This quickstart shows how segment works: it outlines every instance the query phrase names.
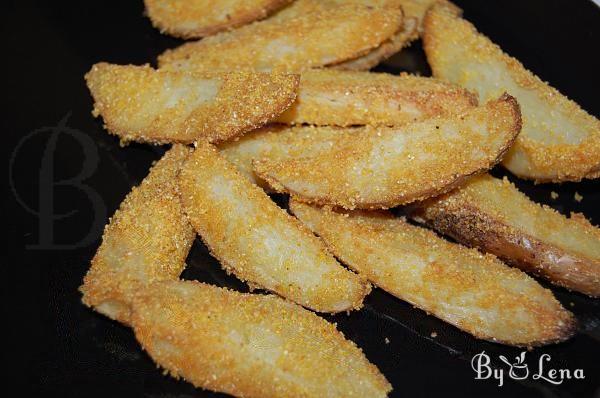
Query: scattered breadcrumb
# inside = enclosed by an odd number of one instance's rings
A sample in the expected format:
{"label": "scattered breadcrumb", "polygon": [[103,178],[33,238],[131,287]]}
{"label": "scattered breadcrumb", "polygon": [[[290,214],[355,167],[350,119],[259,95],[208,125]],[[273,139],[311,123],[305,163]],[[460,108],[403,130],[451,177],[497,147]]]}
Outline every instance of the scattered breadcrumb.
{"label": "scattered breadcrumb", "polygon": [[554,191],[552,191],[551,194],[550,193],[552,199],[555,200],[559,197],[559,194]]}
{"label": "scattered breadcrumb", "polygon": [[389,338],[387,337],[385,337],[385,344],[389,344],[390,342]]}
{"label": "scattered breadcrumb", "polygon": [[575,192],[574,197],[575,201],[580,202],[582,201],[583,197],[582,195],[581,195],[577,192]]}
{"label": "scattered breadcrumb", "polygon": [[433,338],[436,338],[438,334],[436,334],[438,333],[434,331],[429,335]]}

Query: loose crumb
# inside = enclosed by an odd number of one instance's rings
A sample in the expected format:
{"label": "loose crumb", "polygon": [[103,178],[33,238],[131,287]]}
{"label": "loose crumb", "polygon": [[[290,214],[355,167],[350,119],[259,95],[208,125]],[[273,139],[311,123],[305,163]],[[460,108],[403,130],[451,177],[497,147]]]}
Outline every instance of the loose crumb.
{"label": "loose crumb", "polygon": [[556,200],[559,196],[559,194],[553,191],[552,191],[550,195],[553,200]]}
{"label": "loose crumb", "polygon": [[385,337],[384,342],[385,340],[385,344],[389,344],[390,342],[389,338]]}
{"label": "loose crumb", "polygon": [[584,197],[577,192],[575,192],[574,197],[575,201],[580,202],[583,198]]}
{"label": "loose crumb", "polygon": [[435,331],[430,334],[430,335],[432,338],[436,338],[437,336],[437,331],[436,333]]}
{"label": "loose crumb", "polygon": [[573,302],[571,302],[569,303],[571,307],[574,307],[575,305],[575,303]]}

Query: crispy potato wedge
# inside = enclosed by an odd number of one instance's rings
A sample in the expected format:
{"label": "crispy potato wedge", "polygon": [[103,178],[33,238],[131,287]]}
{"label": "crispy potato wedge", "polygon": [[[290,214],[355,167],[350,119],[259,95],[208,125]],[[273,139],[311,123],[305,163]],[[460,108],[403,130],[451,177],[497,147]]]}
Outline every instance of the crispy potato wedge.
{"label": "crispy potato wedge", "polygon": [[431,231],[412,225],[388,212],[337,212],[328,207],[321,208],[291,200],[290,210],[312,230],[323,238],[333,253],[343,262],[386,291],[479,338],[505,344],[521,346],[535,346],[563,341],[574,333],[576,322],[572,314],[564,309],[549,290],[543,288],[534,280],[519,270],[507,266],[494,257],[444,240]]}
{"label": "crispy potato wedge", "polygon": [[356,125],[382,125],[397,126],[438,116],[463,113],[478,104],[475,96],[462,88],[433,79],[406,74],[398,76],[383,73],[349,72],[322,69],[302,72],[296,102],[275,120],[280,123],[347,126]]}
{"label": "crispy potato wedge", "polygon": [[371,69],[393,55],[399,52],[421,36],[423,32],[423,21],[427,10],[436,3],[446,7],[448,11],[460,16],[463,13],[461,9],[449,1],[443,0],[399,0],[405,16],[403,28],[388,40],[367,54],[354,59],[348,60],[328,67],[335,69],[363,71]]}
{"label": "crispy potato wedge", "polygon": [[209,144],[199,143],[195,151],[183,167],[179,179],[183,206],[192,224],[211,252],[221,263],[225,270],[254,286],[269,290],[309,308],[322,312],[337,312],[360,308],[363,299],[370,290],[369,284],[355,274],[341,266],[327,250],[323,243],[284,210],[280,208],[258,187],[246,179]]}
{"label": "crispy potato wedge", "polygon": [[232,31],[218,34],[196,42],[184,44],[174,50],[168,50],[158,58],[161,69],[175,70],[206,71],[240,69],[264,70],[281,69],[291,71],[296,71],[333,64],[365,54],[388,39],[402,27],[402,11],[400,7],[376,7],[360,4],[350,3],[331,8],[320,9],[297,16],[270,18]]}
{"label": "crispy potato wedge", "polygon": [[553,181],[578,181],[584,178],[597,178],[600,167],[600,121],[591,115],[526,69],[520,62],[506,54],[486,37],[476,31],[473,25],[442,8],[435,7],[429,11],[425,23],[424,47],[434,76],[459,84],[479,94],[481,100],[492,98],[505,91],[517,98],[521,106],[524,120],[522,133],[503,161],[503,165],[517,176],[542,182]]}
{"label": "crispy potato wedge", "polygon": [[256,20],[261,19],[291,2],[291,0],[221,0],[217,2],[210,0],[144,0],[147,14],[153,25],[163,33],[182,38],[199,38],[244,25]]}
{"label": "crispy potato wedge", "polygon": [[331,150],[309,158],[283,161],[257,160],[253,163],[255,172],[276,190],[289,193],[306,202],[321,204],[331,204],[349,208],[388,208],[438,195],[459,185],[468,177],[489,169],[501,159],[520,131],[520,116],[519,107],[515,99],[507,95],[461,115],[434,118],[397,128],[383,128],[363,132],[343,142]]}
{"label": "crispy potato wedge", "polygon": [[175,144],[151,170],[139,187],[133,188],[111,219],[104,232],[101,245],[93,259],[89,270],[80,289],[83,294],[82,302],[110,318],[126,324],[130,322],[131,303],[134,296],[146,286],[157,281],[177,279],[185,267],[185,261],[194,238],[195,234],[183,211],[177,190],[176,175],[190,151],[187,147]]}
{"label": "crispy potato wedge", "polygon": [[86,75],[86,81],[94,99],[94,116],[102,116],[109,132],[120,137],[122,142],[135,141],[155,143],[166,143],[170,142],[189,143],[199,140],[220,141],[229,139],[261,126],[287,109],[295,100],[299,77],[295,75],[276,73],[231,72],[227,73],[191,73],[158,71],[148,66],[118,65],[98,63]]}
{"label": "crispy potato wedge", "polygon": [[600,297],[600,229],[593,226],[581,215],[574,215],[569,219],[547,206],[542,206],[533,202],[506,179],[502,180],[486,174],[471,179],[462,187],[448,194],[417,204],[412,214],[416,221],[424,223],[462,243],[496,255],[512,265],[546,279],[555,284],[595,297]]}
{"label": "crispy potato wedge", "polygon": [[344,70],[365,71],[372,68],[393,55],[399,52],[410,44],[419,37],[418,30],[418,20],[415,18],[405,18],[402,29],[378,47],[366,54],[362,56],[335,64],[328,66],[333,69]]}
{"label": "crispy potato wedge", "polygon": [[299,306],[272,295],[245,294],[193,281],[157,282],[135,300],[133,318],[133,326],[137,339],[155,362],[174,377],[183,378],[198,387],[242,397],[384,397],[393,389],[385,378],[354,343],[346,339],[332,324]]}

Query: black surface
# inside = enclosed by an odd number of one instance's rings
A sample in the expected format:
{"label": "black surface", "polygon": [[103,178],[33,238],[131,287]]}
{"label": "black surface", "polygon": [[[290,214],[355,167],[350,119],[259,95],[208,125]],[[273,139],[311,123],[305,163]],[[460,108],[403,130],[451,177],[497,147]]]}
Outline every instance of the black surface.
{"label": "black surface", "polygon": [[[7,137],[2,146],[8,168],[9,184],[3,198],[3,214],[8,226],[2,265],[2,308],[6,334],[3,361],[9,368],[3,374],[21,396],[40,396],[54,393],[64,397],[183,397],[212,395],[162,375],[136,343],[130,330],[81,306],[77,289],[97,247],[104,223],[130,189],[146,175],[150,163],[159,157],[163,149],[137,145],[120,148],[116,139],[104,133],[101,122],[91,117],[91,101],[82,77],[94,62],[137,63],[153,62],[157,54],[179,42],[158,33],[143,16],[142,1],[71,2],[17,1],[5,3],[2,26],[2,134]],[[492,380],[475,380],[469,362],[473,354],[486,350],[496,360],[499,353],[513,359],[521,350],[479,341],[377,289],[369,296],[361,312],[330,317],[347,336],[357,343],[395,386],[392,396],[499,396],[565,397],[600,396],[599,384],[600,328],[600,302],[552,287],[558,298],[577,315],[583,330],[569,342],[528,352],[527,363],[533,367],[542,353],[550,353],[552,367],[584,370],[586,380],[571,380],[557,386],[540,380],[521,382],[507,380],[501,388]],[[487,1],[456,1],[478,28],[543,78],[600,117],[599,76],[600,10],[589,1]],[[548,204],[565,213],[572,211],[584,212],[596,225],[600,224],[600,182],[537,186],[519,181],[519,186],[536,200]],[[192,250],[184,277],[242,289],[242,284],[225,274],[198,241]],[[391,72],[406,70],[428,73],[419,43],[379,68]],[[48,183],[84,176],[83,187]],[[572,199],[576,191],[585,197],[580,203]],[[551,190],[561,194],[557,200],[550,199]]]}

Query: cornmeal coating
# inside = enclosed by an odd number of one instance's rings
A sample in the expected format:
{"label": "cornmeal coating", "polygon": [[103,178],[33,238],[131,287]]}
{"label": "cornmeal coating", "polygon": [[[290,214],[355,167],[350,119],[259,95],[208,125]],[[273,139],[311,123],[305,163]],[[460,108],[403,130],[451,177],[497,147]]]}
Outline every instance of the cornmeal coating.
{"label": "cornmeal coating", "polygon": [[285,17],[277,16],[245,26],[233,31],[221,33],[196,42],[186,43],[172,50],[168,50],[159,57],[160,69],[198,71],[207,71],[241,69],[249,69],[262,71],[274,69],[292,71],[298,71],[333,64],[365,54],[382,43],[400,30],[403,24],[402,9],[398,6],[388,6],[376,7],[352,2],[334,7],[318,7],[314,10],[298,15],[289,12]]}
{"label": "cornmeal coating", "polygon": [[183,145],[175,145],[159,160],[139,186],[132,189],[113,216],[105,228],[100,247],[92,260],[90,268],[80,289],[83,294],[82,300],[84,304],[111,318],[126,324],[130,323],[131,304],[133,297],[153,282],[166,280],[177,279],[185,267],[185,261],[194,238],[195,234],[184,213],[180,201],[176,179],[181,166],[191,151]]}
{"label": "cornmeal coating", "polygon": [[365,71],[374,67],[383,61],[407,47],[415,40],[419,37],[418,30],[418,20],[414,18],[405,17],[402,29],[378,47],[366,54],[356,58],[328,66],[333,69],[346,70]]}
{"label": "cornmeal coating", "polygon": [[291,0],[221,0],[217,1],[209,0],[144,0],[147,13],[153,25],[163,33],[182,38],[198,38],[211,35],[221,31],[232,29],[265,17],[291,2]]}
{"label": "cornmeal coating", "polygon": [[518,102],[512,97],[504,95],[498,99],[460,115],[433,118],[398,128],[382,128],[366,131],[342,142],[329,151],[308,158],[281,161],[257,160],[253,163],[255,172],[276,190],[289,193],[301,200],[312,203],[337,205],[347,208],[388,208],[439,195],[463,183],[468,177],[490,169],[499,161],[518,135],[521,123]]}
{"label": "cornmeal coating", "polygon": [[133,327],[138,340],[154,361],[173,377],[185,379],[198,387],[242,397],[278,398],[291,397],[313,397],[317,398],[340,397],[385,397],[392,388],[385,378],[353,342],[344,338],[334,325],[297,305],[272,295],[245,294],[193,281],[174,281],[154,284],[135,300],[133,318]]}
{"label": "cornmeal coating", "polygon": [[598,178],[600,171],[600,121],[529,71],[517,60],[506,54],[486,37],[478,32],[473,25],[442,8],[435,7],[429,11],[425,23],[424,47],[434,76],[456,83],[479,94],[481,100],[492,98],[505,91],[517,98],[522,108],[523,120],[523,129],[515,144],[503,161],[503,165],[515,175],[540,182],[578,181],[584,178]]}
{"label": "cornmeal coating", "polygon": [[434,79],[405,74],[399,76],[381,73],[339,71],[323,69],[302,72],[296,102],[275,120],[279,123],[346,126],[359,125],[380,125],[397,126],[426,119],[431,117],[463,113],[478,104],[475,96],[463,88]]}
{"label": "cornmeal coating", "polygon": [[191,223],[213,255],[219,260],[226,271],[234,274],[254,287],[267,289],[311,309],[322,312],[338,312],[361,308],[363,299],[370,290],[370,284],[338,263],[321,241],[284,210],[280,208],[258,187],[246,179],[209,144],[199,143],[196,149],[184,166],[179,178],[179,182],[184,209]]}
{"label": "cornmeal coating", "polygon": [[506,266],[495,257],[444,240],[431,231],[412,225],[388,212],[334,211],[329,207],[319,208],[292,200],[290,206],[291,211],[312,230],[323,238],[334,254],[343,262],[386,291],[481,339],[515,346],[535,346],[559,342],[571,337],[575,330],[576,322],[572,314],[563,308],[550,292],[520,270]]}
{"label": "cornmeal coating", "polygon": [[413,214],[415,220],[424,223],[462,243],[496,255],[514,266],[548,280],[557,285],[595,297],[600,297],[600,229],[591,225],[583,215],[573,214],[569,219],[547,206],[543,206],[533,202],[506,179],[498,179],[487,174],[471,179],[462,187],[446,195],[418,204]]}
{"label": "cornmeal coating", "polygon": [[263,125],[277,116],[290,106],[295,99],[299,76],[282,73],[261,73],[245,72],[199,73],[170,72],[153,69],[149,66],[118,65],[98,63],[86,75],[86,81],[94,99],[94,116],[102,116],[106,127],[110,133],[119,136],[124,143],[131,141],[148,142],[157,144],[170,142],[189,143],[199,140],[222,141],[235,137]]}

